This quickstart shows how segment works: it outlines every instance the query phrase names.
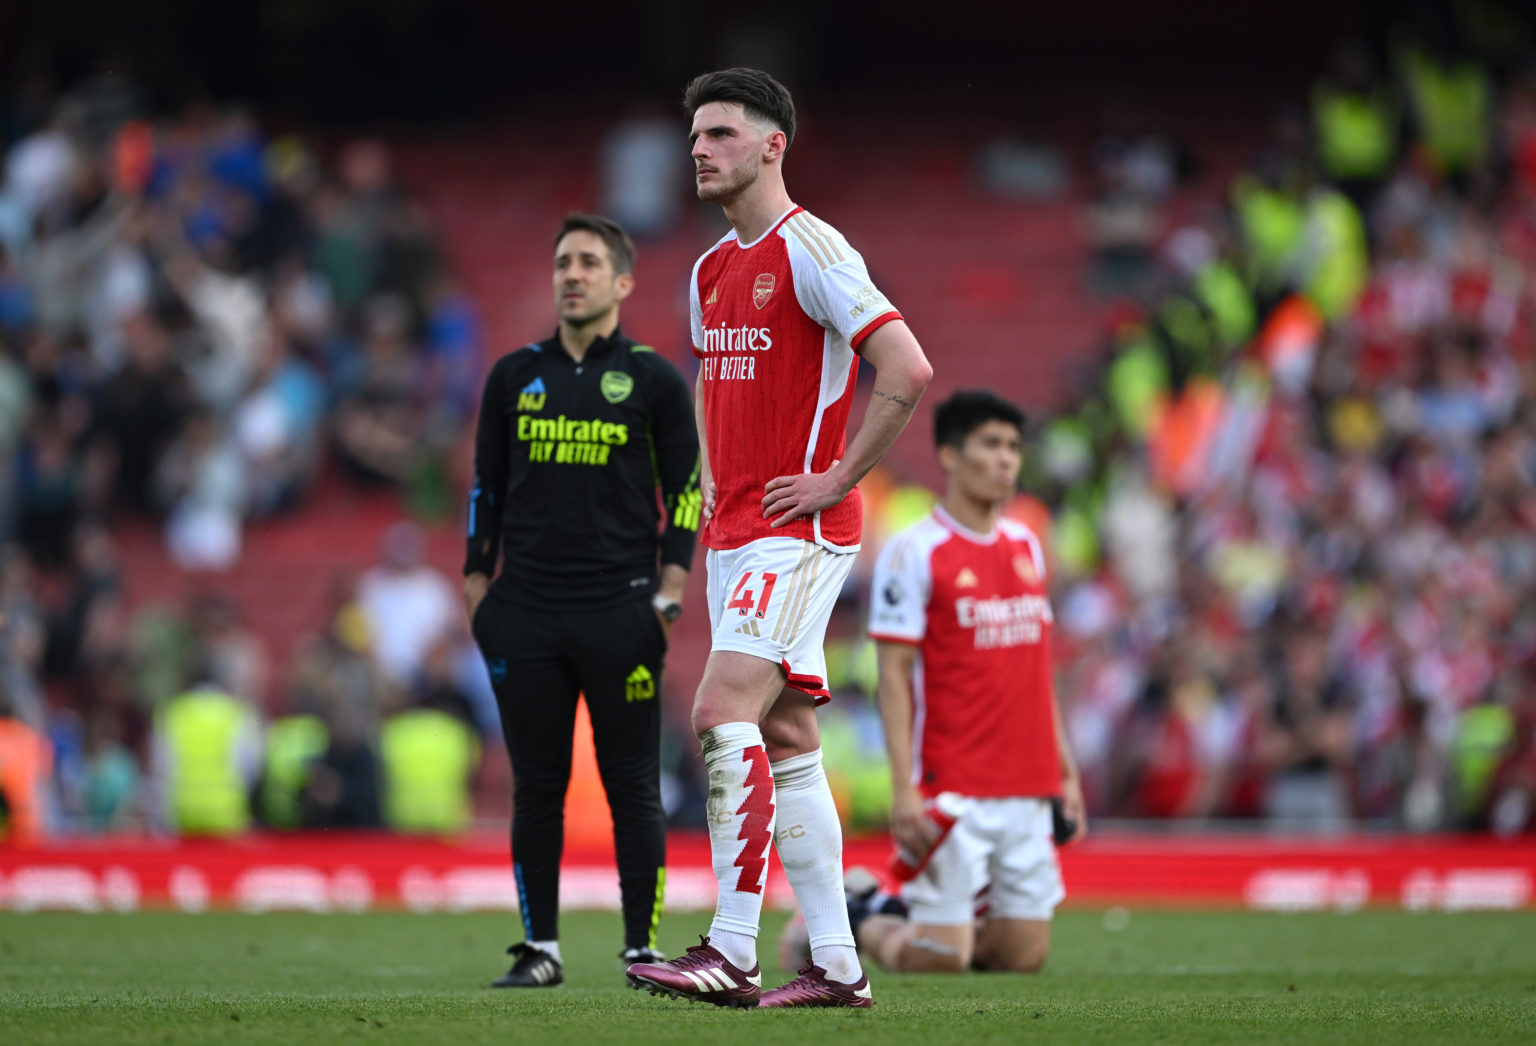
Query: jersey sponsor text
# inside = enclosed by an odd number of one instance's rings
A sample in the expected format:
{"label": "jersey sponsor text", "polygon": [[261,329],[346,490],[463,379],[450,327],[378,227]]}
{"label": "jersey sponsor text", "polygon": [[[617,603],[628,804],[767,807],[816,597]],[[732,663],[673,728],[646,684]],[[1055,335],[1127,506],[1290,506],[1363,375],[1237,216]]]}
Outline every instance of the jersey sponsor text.
{"label": "jersey sponsor text", "polygon": [[773,337],[770,328],[745,326],[733,328],[723,326],[704,329],[704,352],[717,352],[766,351],[773,347]]}

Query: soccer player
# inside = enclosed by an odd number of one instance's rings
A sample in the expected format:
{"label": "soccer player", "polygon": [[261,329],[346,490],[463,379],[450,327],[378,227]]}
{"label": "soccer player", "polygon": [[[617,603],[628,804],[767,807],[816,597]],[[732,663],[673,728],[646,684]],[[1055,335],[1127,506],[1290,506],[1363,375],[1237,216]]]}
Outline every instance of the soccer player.
{"label": "soccer player", "polygon": [[[923,351],[899,314],[870,280],[861,257],[838,232],[794,204],[785,189],[782,164],[796,127],[790,92],[763,71],[738,68],[701,75],[685,89],[698,196],[721,205],[733,229],[697,261],[690,284],[693,345],[701,364],[695,395],[702,448],[708,602],[714,640],[692,710],[710,781],[707,814],[719,900],[708,936],[679,960],[630,966],[634,987],[728,1006],[870,1006],[873,997],[859,961],[841,887],[841,827],[822,765],[815,706],[828,699],[823,641],[832,606],[850,571],[861,536],[861,505],[856,484],[888,449],[905,426],[932,373]],[[762,993],[756,948],[770,840],[774,843],[807,922],[813,963],[789,984]],[[844,447],[859,356],[877,369],[873,394],[858,434]]]}
{"label": "soccer player", "polygon": [[[866,897],[849,899],[860,948],[885,969],[904,972],[960,971],[969,967],[1035,972],[1049,954],[1051,915],[1064,894],[1053,845],[1052,797],[1060,797],[1063,819],[1086,831],[1082,793],[1055,699],[1049,650],[1052,619],[1040,540],[1028,527],[1000,515],[1014,491],[1021,460],[1024,415],[1019,408],[989,392],[959,392],[936,408],[935,438],[948,489],[931,516],[892,538],[880,555],[873,578],[869,633],[878,642],[878,695],[894,786],[891,827],[899,849],[927,860],[900,893],[908,915],[866,914],[883,906]],[[928,811],[941,794],[954,823],[942,837]],[[984,890],[984,913],[976,922],[976,899]]]}
{"label": "soccer player", "polygon": [[[564,802],[570,775],[578,692],[586,697],[600,774],[613,817],[624,922],[626,964],[653,957],[664,882],[665,830],[659,774],[660,684],[668,631],[679,615],[702,507],[697,434],[687,383],[668,361],[619,331],[619,309],[634,287],[634,246],[620,225],[599,216],[571,215],[555,236],[552,288],[560,325],[552,337],[502,357],[489,373],[478,423],[463,589],[474,635],[487,662],[515,778],[512,857],[526,939],[508,949],[516,961],[496,987],[550,987],[564,980],[557,930]],[[667,504],[663,531],[657,488]]]}

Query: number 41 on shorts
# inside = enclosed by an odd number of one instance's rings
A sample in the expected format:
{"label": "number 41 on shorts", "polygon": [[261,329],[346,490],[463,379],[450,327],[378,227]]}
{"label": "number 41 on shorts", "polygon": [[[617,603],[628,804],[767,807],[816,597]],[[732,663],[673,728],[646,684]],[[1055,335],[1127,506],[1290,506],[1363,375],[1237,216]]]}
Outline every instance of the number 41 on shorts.
{"label": "number 41 on shorts", "polygon": [[760,619],[765,617],[778,575],[771,572],[763,572],[761,576],[762,582],[760,599],[756,596],[754,590],[746,587],[753,576],[753,572],[749,571],[739,581],[726,608],[739,610],[740,616],[748,616],[756,602],[755,616]]}

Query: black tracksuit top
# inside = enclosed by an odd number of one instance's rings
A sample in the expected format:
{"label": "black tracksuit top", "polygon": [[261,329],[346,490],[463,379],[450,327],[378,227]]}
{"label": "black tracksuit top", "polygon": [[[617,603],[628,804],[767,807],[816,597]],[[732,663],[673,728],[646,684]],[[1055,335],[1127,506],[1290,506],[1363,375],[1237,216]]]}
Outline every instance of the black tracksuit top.
{"label": "black tracksuit top", "polygon": [[659,563],[690,566],[700,523],[699,452],[692,393],[675,367],[648,347],[634,342],[616,329],[611,337],[596,339],[578,364],[555,336],[501,357],[487,377],[476,433],[474,482],[471,488],[464,573],[494,574],[499,550],[502,564],[492,589],[519,604],[600,606],[654,591]]}

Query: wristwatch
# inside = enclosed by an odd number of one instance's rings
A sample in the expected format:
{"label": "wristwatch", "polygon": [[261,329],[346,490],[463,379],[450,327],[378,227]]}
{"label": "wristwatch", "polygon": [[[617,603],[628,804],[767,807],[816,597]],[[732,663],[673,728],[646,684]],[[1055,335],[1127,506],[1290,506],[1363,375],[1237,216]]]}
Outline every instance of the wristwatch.
{"label": "wristwatch", "polygon": [[652,605],[665,622],[669,624],[674,623],[680,616],[682,612],[682,606],[681,602],[658,593],[653,596]]}

